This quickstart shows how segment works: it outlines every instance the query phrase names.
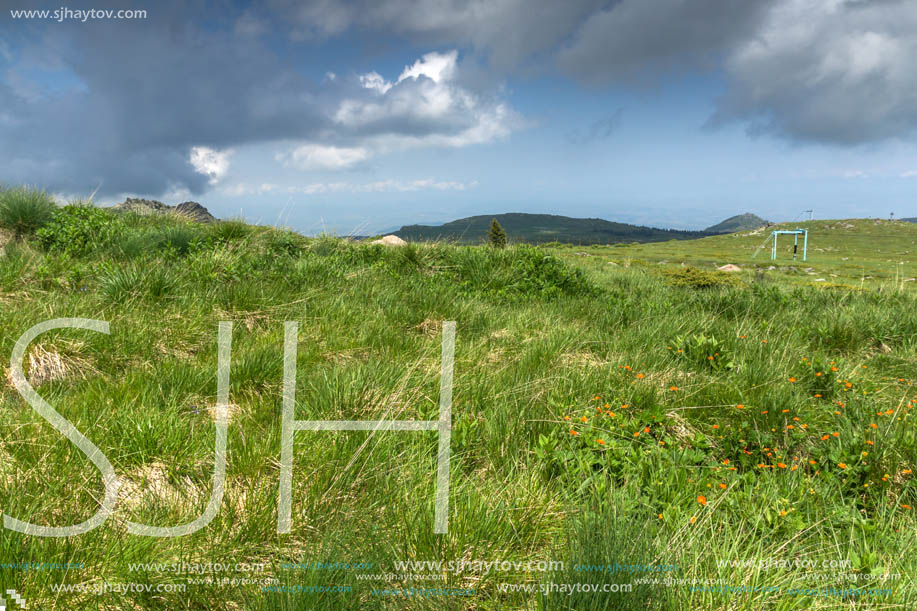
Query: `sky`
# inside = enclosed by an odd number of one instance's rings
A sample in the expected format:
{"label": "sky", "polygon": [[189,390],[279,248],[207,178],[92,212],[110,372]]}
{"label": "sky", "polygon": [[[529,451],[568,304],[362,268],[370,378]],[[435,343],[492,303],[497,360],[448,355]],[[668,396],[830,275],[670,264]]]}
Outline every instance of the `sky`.
{"label": "sky", "polygon": [[[91,198],[102,206],[141,196],[170,203],[197,200],[217,216],[291,227],[305,233],[374,234],[412,223],[437,223],[477,214],[533,211],[673,228],[700,229],[733,215],[751,211],[772,221],[824,218],[917,216],[917,3],[906,0],[569,0],[561,2],[522,0],[320,0],[107,2],[0,0],[0,182],[45,188],[63,201]],[[133,19],[81,11],[146,11]],[[21,11],[48,10],[48,17],[24,16]]]}

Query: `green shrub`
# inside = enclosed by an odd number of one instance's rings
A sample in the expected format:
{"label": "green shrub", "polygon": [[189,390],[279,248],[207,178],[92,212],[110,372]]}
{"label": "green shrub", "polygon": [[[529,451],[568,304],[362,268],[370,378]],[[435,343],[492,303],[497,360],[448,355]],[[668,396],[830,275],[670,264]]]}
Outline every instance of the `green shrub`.
{"label": "green shrub", "polygon": [[110,244],[115,237],[118,220],[109,213],[90,204],[76,203],[55,210],[52,220],[35,234],[46,249],[61,251],[69,254],[82,255]]}
{"label": "green shrub", "polygon": [[52,199],[45,191],[20,187],[0,192],[0,226],[10,229],[18,236],[22,236],[32,234],[52,220],[56,207]]}
{"label": "green shrub", "polygon": [[741,281],[736,277],[725,272],[701,270],[691,266],[685,266],[674,270],[664,270],[663,274],[671,286],[699,289],[722,287],[734,287],[742,285]]}

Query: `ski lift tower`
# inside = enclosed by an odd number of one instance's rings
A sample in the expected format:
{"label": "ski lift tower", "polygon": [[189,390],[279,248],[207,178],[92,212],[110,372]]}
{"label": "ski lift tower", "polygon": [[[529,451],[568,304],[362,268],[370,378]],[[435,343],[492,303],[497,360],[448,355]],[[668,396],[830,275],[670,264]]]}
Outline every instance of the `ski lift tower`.
{"label": "ski lift tower", "polygon": [[772,259],[776,261],[777,253],[777,243],[778,235],[784,234],[793,235],[794,237],[793,260],[797,259],[798,244],[799,236],[803,235],[803,247],[802,260],[806,262],[807,252],[807,236],[808,232],[806,229],[798,228],[794,230],[774,230],[771,235],[773,240],[772,251]]}

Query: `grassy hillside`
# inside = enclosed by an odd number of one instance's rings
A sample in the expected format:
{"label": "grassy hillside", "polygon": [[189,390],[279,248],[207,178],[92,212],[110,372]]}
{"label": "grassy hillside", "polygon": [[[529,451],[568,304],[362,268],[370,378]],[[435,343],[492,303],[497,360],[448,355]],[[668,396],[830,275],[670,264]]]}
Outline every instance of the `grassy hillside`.
{"label": "grassy hillside", "polygon": [[[0,584],[23,593],[32,609],[684,609],[913,608],[915,585],[917,435],[911,419],[917,400],[917,296],[912,283],[823,288],[792,276],[704,275],[712,263],[747,263],[762,234],[636,246],[553,250],[518,245],[504,250],[440,244],[387,248],[230,223],[196,225],[176,217],[111,216],[102,210],[67,208],[0,238],[0,352],[6,364],[16,339],[33,325],[58,316],[108,320],[111,334],[66,329],[42,334],[28,349],[25,372],[40,395],[98,446],[123,482],[116,513],[98,529],[72,538],[39,538],[6,530],[0,541]],[[0,382],[0,495],[6,515],[48,526],[81,522],[97,511],[104,488],[99,473],[80,451],[32,410],[8,382]],[[441,321],[457,321],[449,533],[433,535],[436,432],[299,432],[295,434],[292,532],[276,533],[284,321],[299,321],[296,418],[336,420],[428,420],[438,413]],[[188,522],[203,514],[212,485],[218,322],[233,321],[226,495],[212,523],[188,537],[150,538],[126,533],[126,520],[165,527]],[[876,247],[913,267],[917,256],[901,251],[910,233],[874,242],[869,231],[903,232],[901,223],[849,232],[813,228],[813,264],[843,270],[845,255],[883,269]],[[562,561],[565,568],[458,571],[396,568],[396,561]],[[724,586],[889,588],[888,595],[735,593],[697,589],[691,582]],[[264,571],[169,572],[148,563],[263,563]],[[630,593],[538,593],[551,584],[633,585]],[[582,570],[583,565],[677,565],[674,572],[649,574]],[[104,592],[106,585],[133,582],[186,587],[185,592]],[[473,596],[385,593],[384,588],[473,588]],[[851,563],[844,571],[774,568],[798,560]],[[79,563],[79,569],[22,570],[3,563]],[[679,274],[681,259],[698,265],[697,273]],[[54,592],[61,583],[90,591]]]}
{"label": "grassy hillside", "polygon": [[457,220],[438,226],[406,225],[395,234],[408,241],[438,241],[443,240],[462,243],[478,244],[484,241],[492,219],[496,218],[504,229],[511,242],[523,242],[537,244],[555,241],[576,244],[607,244],[623,242],[655,242],[676,239],[694,239],[708,234],[701,232],[671,230],[632,225],[591,218],[586,219],[544,214],[510,213],[506,214],[475,216]]}
{"label": "grassy hillside", "polygon": [[[749,232],[742,232],[690,241],[671,241],[663,243],[580,248],[564,247],[556,249],[557,253],[583,260],[583,264],[596,269],[603,269],[609,261],[617,265],[643,265],[670,267],[686,264],[710,268],[732,263],[743,268],[742,276],[751,277],[756,273],[763,278],[790,284],[841,284],[851,287],[915,288],[913,279],[917,276],[917,225],[896,221],[865,219],[809,221],[790,224],[779,224]],[[779,235],[777,258],[772,261],[769,237],[772,230],[804,228],[809,231],[807,261],[802,261],[802,242],[800,238],[797,261],[793,260],[793,235]]]}
{"label": "grassy hillside", "polygon": [[727,233],[732,233],[740,231],[749,231],[757,229],[768,224],[768,222],[755,214],[745,213],[744,214],[733,216],[715,225],[708,227],[704,231],[708,233],[718,234]]}

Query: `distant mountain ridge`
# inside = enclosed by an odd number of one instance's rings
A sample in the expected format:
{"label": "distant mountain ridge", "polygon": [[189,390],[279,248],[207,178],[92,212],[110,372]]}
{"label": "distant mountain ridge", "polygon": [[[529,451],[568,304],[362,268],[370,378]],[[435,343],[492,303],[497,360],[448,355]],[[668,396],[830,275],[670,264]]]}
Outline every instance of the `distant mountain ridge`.
{"label": "distant mountain ridge", "polygon": [[439,225],[406,225],[393,234],[409,241],[449,240],[464,243],[477,243],[483,241],[492,219],[496,218],[506,232],[510,241],[534,243],[542,243],[554,241],[586,245],[628,242],[655,242],[676,239],[695,239],[712,235],[707,232],[664,229],[620,223],[594,218],[576,218],[559,215],[519,213],[506,213],[493,215],[481,215],[464,218]]}
{"label": "distant mountain ridge", "polygon": [[771,224],[764,219],[752,213],[746,213],[728,218],[718,224],[708,227],[703,231],[715,234],[734,233],[740,231],[753,230]]}

